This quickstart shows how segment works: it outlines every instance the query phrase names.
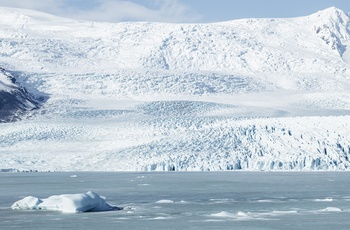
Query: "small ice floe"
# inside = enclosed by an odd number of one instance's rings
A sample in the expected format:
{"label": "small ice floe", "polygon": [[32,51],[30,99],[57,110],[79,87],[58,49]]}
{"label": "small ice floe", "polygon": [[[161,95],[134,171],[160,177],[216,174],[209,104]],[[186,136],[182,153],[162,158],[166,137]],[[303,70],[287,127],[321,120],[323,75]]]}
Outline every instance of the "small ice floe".
{"label": "small ice floe", "polygon": [[223,199],[210,199],[211,202],[220,204],[221,203],[227,203],[234,202],[234,200],[225,198]]}
{"label": "small ice floe", "polygon": [[282,215],[295,214],[300,213],[296,210],[292,210],[288,211],[273,211],[272,210],[271,215]]}
{"label": "small ice floe", "polygon": [[333,202],[333,198],[327,198],[323,199],[316,199],[313,201],[320,202]]}
{"label": "small ice floe", "polygon": [[239,211],[236,213],[231,213],[224,211],[217,213],[211,215],[211,216],[221,218],[225,218],[242,219],[247,219],[254,218],[255,214],[248,212]]}
{"label": "small ice floe", "polygon": [[258,200],[255,202],[262,203],[271,203],[275,202],[275,201],[268,199],[260,199],[262,200]]}
{"label": "small ice floe", "polygon": [[24,198],[14,203],[11,208],[15,210],[50,210],[61,211],[65,213],[91,212],[120,210],[120,208],[114,207],[110,205],[106,202],[104,198],[93,192],[89,191],[90,192],[79,194],[71,194],[55,195],[44,199],[40,199],[36,197],[30,196]]}
{"label": "small ice floe", "polygon": [[78,176],[76,175],[71,175],[70,177],[72,178],[76,178]]}
{"label": "small ice floe", "polygon": [[156,201],[155,203],[162,204],[172,204],[175,202],[172,200],[158,200],[160,201]]}
{"label": "small ice floe", "polygon": [[165,220],[172,219],[172,217],[168,216],[159,216],[157,217],[152,218],[149,220]]}
{"label": "small ice floe", "polygon": [[244,212],[240,211],[238,212],[237,213],[237,217],[246,218],[244,217],[249,217],[250,215],[251,214]]}
{"label": "small ice floe", "polygon": [[236,217],[236,214],[225,212],[227,211],[223,211],[218,213],[212,214],[210,215],[214,217],[227,218],[232,218]]}
{"label": "small ice floe", "polygon": [[265,220],[278,216],[288,215],[292,214],[296,214],[299,212],[297,211],[291,210],[293,211],[282,211],[262,212],[247,212],[239,211],[236,213],[231,213],[224,211],[209,215],[212,217],[223,219],[233,220],[237,221],[252,220]]}
{"label": "small ice floe", "polygon": [[319,211],[326,212],[342,212],[343,210],[337,207],[328,207]]}

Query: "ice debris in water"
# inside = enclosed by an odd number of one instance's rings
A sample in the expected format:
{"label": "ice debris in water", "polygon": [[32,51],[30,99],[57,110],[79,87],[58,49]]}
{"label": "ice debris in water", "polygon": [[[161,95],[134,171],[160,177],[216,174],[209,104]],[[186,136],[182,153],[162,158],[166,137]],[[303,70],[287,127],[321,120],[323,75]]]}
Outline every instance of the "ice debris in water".
{"label": "ice debris in water", "polygon": [[172,204],[175,202],[172,200],[160,200],[155,203],[162,204]]}
{"label": "ice debris in water", "polygon": [[337,207],[328,207],[319,211],[330,212],[342,212],[343,210]]}

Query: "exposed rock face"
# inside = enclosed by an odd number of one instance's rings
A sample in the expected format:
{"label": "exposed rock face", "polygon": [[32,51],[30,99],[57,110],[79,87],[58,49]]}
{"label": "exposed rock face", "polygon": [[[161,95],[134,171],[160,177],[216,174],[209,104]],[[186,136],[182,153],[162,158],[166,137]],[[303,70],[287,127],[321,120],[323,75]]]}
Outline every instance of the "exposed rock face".
{"label": "exposed rock face", "polygon": [[0,67],[0,122],[10,122],[18,120],[29,111],[33,110],[38,108],[40,104],[34,97],[34,96],[27,92],[25,88],[20,86],[16,81],[15,77]]}

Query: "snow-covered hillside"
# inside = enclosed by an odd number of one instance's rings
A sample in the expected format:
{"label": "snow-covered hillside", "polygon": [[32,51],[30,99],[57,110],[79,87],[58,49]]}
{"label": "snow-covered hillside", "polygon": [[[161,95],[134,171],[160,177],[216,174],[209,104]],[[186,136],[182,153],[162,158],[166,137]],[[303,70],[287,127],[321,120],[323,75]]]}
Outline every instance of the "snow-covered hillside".
{"label": "snow-covered hillside", "polygon": [[[45,98],[46,102],[29,113],[21,121],[0,124],[0,168],[4,171],[13,170],[151,170],[345,170],[349,168],[350,140],[350,90],[350,19],[348,14],[336,8],[330,8],[305,17],[282,19],[248,19],[208,24],[173,24],[142,22],[122,23],[105,23],[71,20],[29,10],[6,8],[0,8],[0,65],[15,77],[17,84],[34,98]],[[7,92],[12,83],[0,75],[0,92]]]}

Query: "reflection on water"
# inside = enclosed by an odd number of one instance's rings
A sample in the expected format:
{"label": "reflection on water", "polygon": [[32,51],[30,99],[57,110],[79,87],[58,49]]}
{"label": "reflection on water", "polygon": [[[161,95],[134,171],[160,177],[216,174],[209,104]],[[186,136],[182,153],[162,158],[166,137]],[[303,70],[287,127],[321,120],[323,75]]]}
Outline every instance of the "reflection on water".
{"label": "reflection on water", "polygon": [[[238,172],[154,173],[102,173],[77,172],[73,173],[0,173],[1,188],[0,205],[0,215],[1,229],[21,228],[26,229],[60,229],[64,228],[77,229],[227,229],[318,229],[347,229],[350,224],[350,180],[349,173],[344,172],[332,173],[327,172],[307,173]],[[47,197],[53,195],[72,193],[83,193],[91,190],[105,197],[108,203],[125,208],[120,211],[90,213],[68,214],[52,211],[14,211],[9,208],[14,202],[26,196]]]}

